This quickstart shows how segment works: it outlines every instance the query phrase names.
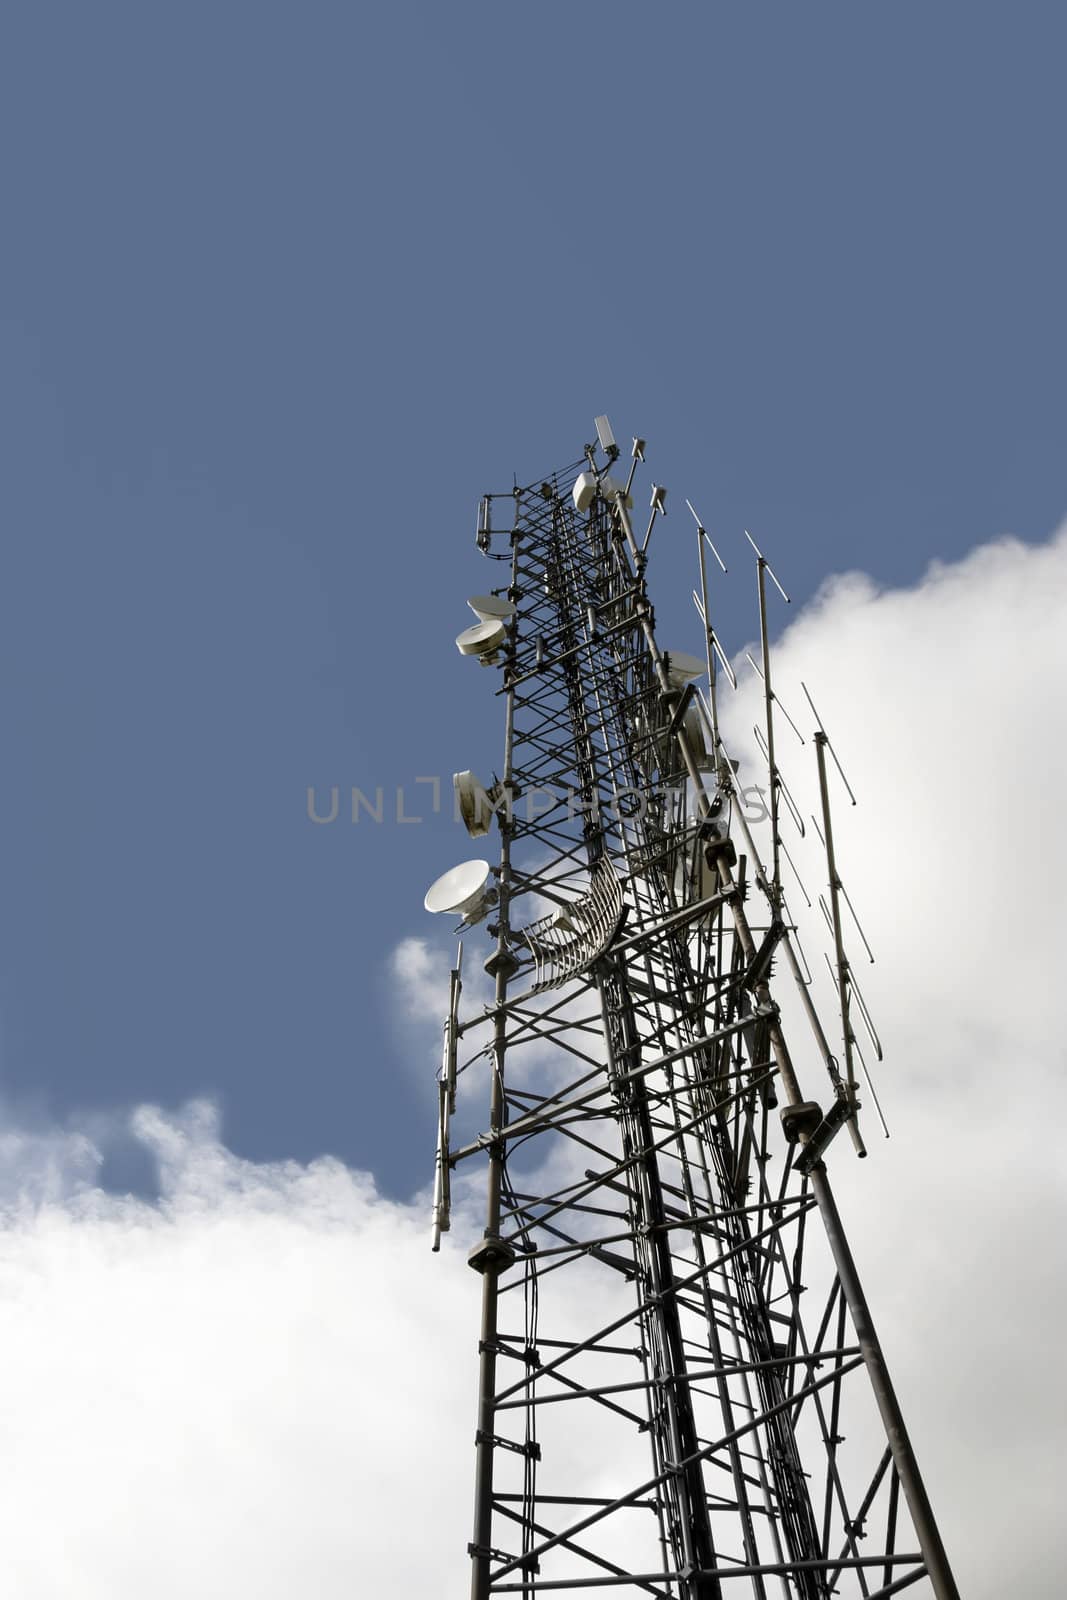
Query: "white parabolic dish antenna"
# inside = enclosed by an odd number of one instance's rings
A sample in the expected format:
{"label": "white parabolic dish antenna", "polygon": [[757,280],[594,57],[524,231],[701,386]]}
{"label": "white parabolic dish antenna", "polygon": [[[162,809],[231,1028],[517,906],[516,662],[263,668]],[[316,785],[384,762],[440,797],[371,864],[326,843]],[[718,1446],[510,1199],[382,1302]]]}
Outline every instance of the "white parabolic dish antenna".
{"label": "white parabolic dish antenna", "polygon": [[469,834],[473,837],[479,837],[489,833],[493,815],[493,808],[489,793],[470,770],[453,774],[453,786],[460,815]]}
{"label": "white parabolic dish antenna", "polygon": [[677,687],[703,676],[707,670],[705,659],[683,652],[670,650],[665,652],[668,677]]}
{"label": "white parabolic dish antenna", "polygon": [[482,622],[510,620],[515,612],[515,606],[509,600],[489,595],[476,595],[468,599],[467,604]]}
{"label": "white parabolic dish antenna", "polygon": [[466,917],[479,914],[485,908],[490,867],[486,860],[472,860],[461,863],[443,874],[431,886],[424,898],[424,908],[430,913],[451,913]]}
{"label": "white parabolic dish antenna", "polygon": [[483,656],[495,653],[503,644],[505,637],[505,626],[502,620],[491,620],[478,623],[464,630],[456,639],[457,648],[462,654],[472,656]]}

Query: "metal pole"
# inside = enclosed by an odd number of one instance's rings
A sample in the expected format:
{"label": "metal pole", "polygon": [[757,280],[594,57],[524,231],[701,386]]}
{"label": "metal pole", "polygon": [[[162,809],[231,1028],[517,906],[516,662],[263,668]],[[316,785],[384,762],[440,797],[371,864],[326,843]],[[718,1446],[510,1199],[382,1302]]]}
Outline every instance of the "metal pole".
{"label": "metal pole", "polygon": [[[472,1559],[471,1600],[489,1600],[492,1541],[498,1292],[498,1273],[511,1262],[506,1248],[500,1245],[501,1197],[505,1141],[497,1137],[489,1144],[486,1223],[483,1239],[471,1254],[471,1262],[483,1275],[476,1444],[474,1529],[470,1552]],[[495,977],[495,1022],[489,1132],[498,1136],[505,1122],[504,1075],[507,1026],[506,1006],[508,982],[514,967],[508,939],[509,913],[512,783],[512,756],[514,732],[514,670],[516,622],[512,621],[509,633],[505,701],[505,749],[501,784],[506,797],[504,814],[500,819],[501,842],[496,950],[485,966]],[[516,583],[519,537],[517,526],[512,532],[512,586]]]}
{"label": "metal pole", "polygon": [[831,1188],[824,1164],[818,1161],[811,1170],[811,1181],[840,1280],[897,1471],[936,1600],[961,1600],[912,1446]]}
{"label": "metal pole", "polygon": [[771,809],[772,859],[771,903],[773,916],[779,914],[781,901],[780,846],[778,815],[779,775],[775,760],[773,717],[773,693],[771,685],[769,644],[766,603],[765,577],[766,561],[761,554],[757,563],[759,612],[760,620],[766,725],[767,753]]}

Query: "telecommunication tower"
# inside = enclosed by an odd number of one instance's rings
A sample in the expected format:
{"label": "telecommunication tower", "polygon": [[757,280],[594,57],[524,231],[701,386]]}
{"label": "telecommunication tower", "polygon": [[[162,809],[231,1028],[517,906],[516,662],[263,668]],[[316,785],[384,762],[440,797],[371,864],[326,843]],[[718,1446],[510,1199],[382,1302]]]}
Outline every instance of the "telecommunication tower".
{"label": "telecommunication tower", "polygon": [[[463,1016],[462,945],[453,970],[440,1082],[433,1248],[448,1229],[458,1186],[484,1182],[485,1230],[468,1257],[482,1279],[471,1596],[605,1593],[673,1600],[829,1600],[829,1596],[958,1595],[831,1188],[825,1158],[841,1129],[860,1156],[857,1017],[875,1034],[848,959],[829,798],[836,756],[812,703],[828,893],[823,899],[837,1003],[833,1045],[812,1001],[811,978],[782,889],[783,814],[802,820],[778,765],[766,601],[777,576],[754,543],[761,629],[762,728],[770,824],[762,857],[739,799],[737,771],[720,732],[718,690],[734,674],[711,621],[709,574],[724,564],[695,512],[701,657],[661,647],[645,574],[666,491],[653,484],[647,519],[630,514],[645,442],[636,438],[627,472],[606,417],[579,460],[556,474],[481,502],[476,542],[502,580],[469,603],[479,619],[456,643],[490,669],[505,723],[500,775],[486,788],[469,771],[455,775],[457,807],[472,836],[496,836],[498,856],[453,867],[428,891],[426,907],[487,928],[491,993]],[[795,986],[807,1037],[803,1085],[769,981],[776,966]],[[488,1104],[467,1137],[458,1137],[467,1084],[485,1085]]]}

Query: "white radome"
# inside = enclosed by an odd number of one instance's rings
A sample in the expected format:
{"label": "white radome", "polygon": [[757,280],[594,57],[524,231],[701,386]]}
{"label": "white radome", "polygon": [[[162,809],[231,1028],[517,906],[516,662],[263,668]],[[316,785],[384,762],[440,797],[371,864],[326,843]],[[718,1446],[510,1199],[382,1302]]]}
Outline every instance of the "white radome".
{"label": "white radome", "polygon": [[515,612],[515,606],[508,600],[493,595],[476,595],[468,599],[467,604],[482,622],[499,621],[509,621]]}
{"label": "white radome", "polygon": [[707,672],[706,659],[683,652],[670,650],[665,652],[667,670],[670,681],[676,687],[682,687],[686,683],[702,676]]}
{"label": "white radome", "polygon": [[495,653],[504,642],[506,629],[502,620],[490,620],[480,622],[464,630],[456,639],[456,645],[461,654],[469,656],[482,657]]}

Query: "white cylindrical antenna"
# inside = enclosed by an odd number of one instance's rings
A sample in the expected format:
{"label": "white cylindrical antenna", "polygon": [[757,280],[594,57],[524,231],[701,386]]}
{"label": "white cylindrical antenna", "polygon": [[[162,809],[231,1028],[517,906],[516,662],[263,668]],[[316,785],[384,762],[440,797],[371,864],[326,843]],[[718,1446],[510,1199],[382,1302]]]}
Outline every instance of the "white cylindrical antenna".
{"label": "white cylindrical antenna", "polygon": [[434,1252],[440,1251],[441,1234],[450,1229],[450,1174],[448,1136],[449,1111],[448,1090],[446,1082],[442,1078],[438,1085],[438,1120],[432,1213],[432,1236],[431,1247]]}
{"label": "white cylindrical antenna", "polygon": [[447,1051],[445,1059],[446,1077],[449,1093],[449,1114],[455,1113],[456,1105],[457,1054],[459,1033],[458,1010],[462,987],[463,942],[460,940],[457,947],[456,963],[450,974],[450,985],[449,1008],[447,1025],[448,1031]]}

